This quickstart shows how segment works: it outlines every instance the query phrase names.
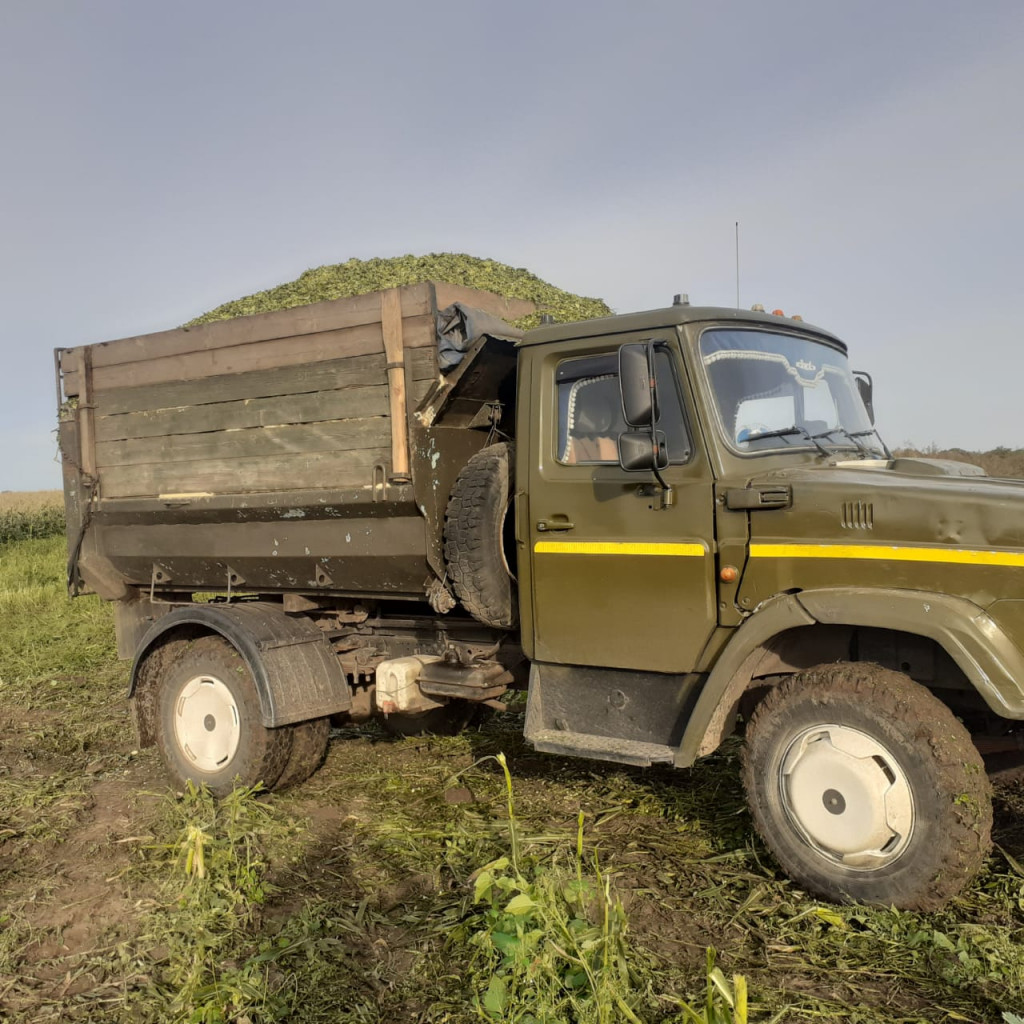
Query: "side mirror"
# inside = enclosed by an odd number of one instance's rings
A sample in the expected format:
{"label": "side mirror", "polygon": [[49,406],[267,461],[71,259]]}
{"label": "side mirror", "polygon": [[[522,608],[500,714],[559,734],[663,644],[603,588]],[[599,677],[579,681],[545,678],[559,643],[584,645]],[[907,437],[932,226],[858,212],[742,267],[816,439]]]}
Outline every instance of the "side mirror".
{"label": "side mirror", "polygon": [[873,382],[870,374],[864,371],[853,371],[858,391],[867,412],[870,422],[873,426],[875,422],[875,416],[873,408]]}
{"label": "side mirror", "polygon": [[661,431],[649,431],[629,431],[618,435],[618,452],[620,465],[623,470],[630,472],[653,471],[665,469],[669,464],[665,434]]}
{"label": "side mirror", "polygon": [[619,347],[619,383],[624,419],[630,427],[653,427],[659,418],[659,412],[653,358],[654,342],[642,343],[629,343]]}

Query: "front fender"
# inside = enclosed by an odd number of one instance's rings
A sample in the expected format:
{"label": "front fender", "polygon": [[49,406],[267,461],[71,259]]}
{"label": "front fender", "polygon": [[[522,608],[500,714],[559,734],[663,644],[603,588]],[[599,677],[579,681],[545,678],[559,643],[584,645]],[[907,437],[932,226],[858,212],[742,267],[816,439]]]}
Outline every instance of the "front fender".
{"label": "front fender", "polygon": [[704,685],[687,725],[674,762],[677,767],[689,766],[698,758],[714,751],[730,732],[740,697],[744,691],[754,669],[765,653],[765,645],[776,636],[793,628],[814,625],[816,621],[793,595],[781,595],[762,604],[737,630],[721,654]]}
{"label": "front fender", "polygon": [[885,628],[927,637],[938,643],[958,665],[992,711],[1005,718],[1024,719],[1024,654],[996,621],[976,604],[963,598],[945,594],[895,589],[853,588],[805,591],[796,596],[817,622]]}
{"label": "front fender", "polygon": [[818,624],[857,626],[896,630],[933,639],[949,654],[992,711],[1004,718],[1024,720],[1024,654],[991,616],[974,603],[956,596],[907,590],[868,588],[833,588],[777,596],[761,605],[737,630],[710,673],[688,723],[674,761],[680,768],[715,750],[731,730],[738,703],[770,641],[788,629]]}

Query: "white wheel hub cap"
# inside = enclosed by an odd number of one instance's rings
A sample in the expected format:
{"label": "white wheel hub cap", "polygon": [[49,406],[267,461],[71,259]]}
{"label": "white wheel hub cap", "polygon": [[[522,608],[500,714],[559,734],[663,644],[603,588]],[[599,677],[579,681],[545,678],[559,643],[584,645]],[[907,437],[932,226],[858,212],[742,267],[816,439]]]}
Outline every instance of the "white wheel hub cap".
{"label": "white wheel hub cap", "polygon": [[174,707],[174,734],[180,750],[196,770],[211,773],[221,771],[233,758],[240,740],[240,718],[236,702],[229,688],[215,676],[201,675],[192,679],[182,688]]}
{"label": "white wheel hub cap", "polygon": [[891,751],[869,735],[849,726],[819,725],[803,731],[791,744],[780,765],[779,786],[785,808],[793,824],[812,847],[832,860],[852,868],[877,869],[895,861],[905,850],[913,832],[915,813],[913,794],[905,773]]}

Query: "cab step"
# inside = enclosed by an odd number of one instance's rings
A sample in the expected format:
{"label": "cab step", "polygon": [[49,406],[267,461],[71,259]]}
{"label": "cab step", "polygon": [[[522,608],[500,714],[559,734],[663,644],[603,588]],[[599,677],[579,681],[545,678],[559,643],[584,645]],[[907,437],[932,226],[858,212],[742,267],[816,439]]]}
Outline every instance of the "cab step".
{"label": "cab step", "polygon": [[539,751],[560,754],[566,754],[639,766],[648,766],[659,763],[670,764],[674,763],[676,751],[674,747],[654,743],[623,739],[555,729],[544,729],[531,734],[527,732],[526,739]]}

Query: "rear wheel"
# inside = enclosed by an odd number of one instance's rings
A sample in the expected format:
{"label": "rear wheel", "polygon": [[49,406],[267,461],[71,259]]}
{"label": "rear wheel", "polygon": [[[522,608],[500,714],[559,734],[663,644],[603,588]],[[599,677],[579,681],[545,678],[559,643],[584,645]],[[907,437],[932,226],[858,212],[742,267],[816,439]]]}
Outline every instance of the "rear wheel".
{"label": "rear wheel", "polygon": [[788,874],[814,894],[838,901],[860,900],[911,909],[936,909],[961,890],[981,866],[990,844],[991,794],[983,763],[966,730],[936,697],[901,673],[860,663],[825,665],[800,674],[777,687],[761,702],[748,725],[743,777],[752,814],[760,834]]}
{"label": "rear wheel", "polygon": [[330,735],[330,720],[327,716],[300,723],[291,727],[292,736],[290,756],[274,788],[282,789],[299,784],[307,780],[320,766],[326,754]]}
{"label": "rear wheel", "polygon": [[261,782],[269,790],[278,782],[291,754],[292,730],[288,728],[268,729],[262,725],[259,699],[250,670],[236,649],[220,636],[205,636],[189,643],[178,657],[163,666],[157,681],[157,743],[168,771],[177,785],[206,784],[217,797],[228,794],[236,783],[249,787]]}

